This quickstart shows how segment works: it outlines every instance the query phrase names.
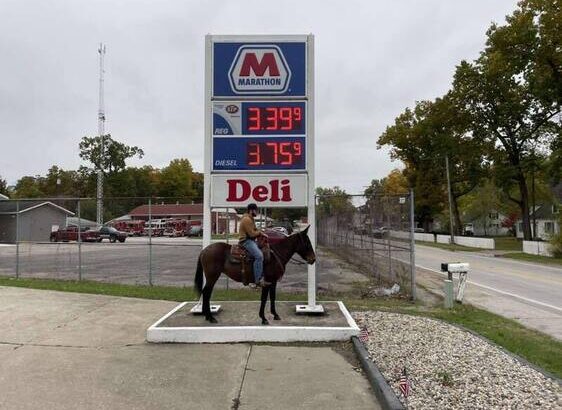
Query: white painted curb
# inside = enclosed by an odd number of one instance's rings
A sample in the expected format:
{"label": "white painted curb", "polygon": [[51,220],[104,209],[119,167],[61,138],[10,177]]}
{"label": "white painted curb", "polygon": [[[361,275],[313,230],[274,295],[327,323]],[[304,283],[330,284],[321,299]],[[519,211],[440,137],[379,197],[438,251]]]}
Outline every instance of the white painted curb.
{"label": "white painted curb", "polygon": [[303,342],[326,341],[344,341],[358,335],[360,330],[344,305],[341,301],[337,301],[340,310],[346,319],[348,326],[342,327],[298,326],[218,326],[192,327],[159,327],[160,324],[189,302],[184,302],[180,304],[147,329],[147,341],[153,343],[222,343],[245,342]]}

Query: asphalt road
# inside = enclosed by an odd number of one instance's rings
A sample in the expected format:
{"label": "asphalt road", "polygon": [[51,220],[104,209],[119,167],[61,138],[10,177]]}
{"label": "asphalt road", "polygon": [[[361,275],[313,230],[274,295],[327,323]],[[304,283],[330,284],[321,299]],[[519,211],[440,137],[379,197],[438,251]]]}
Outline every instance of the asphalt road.
{"label": "asphalt road", "polygon": [[495,257],[491,254],[468,252],[454,252],[416,244],[416,266],[423,269],[420,275],[424,275],[423,270],[428,270],[445,277],[440,271],[441,262],[468,262],[470,266],[467,287],[467,300],[495,312],[518,320],[527,325],[545,332],[562,340],[562,268],[558,267],[517,261],[505,258]]}
{"label": "asphalt road", "polygon": [[[16,245],[0,245],[0,276],[16,276],[16,260],[19,259],[19,273],[21,277],[77,280],[81,264],[82,279],[89,280],[130,284],[149,284],[149,260],[152,267],[152,283],[156,285],[177,286],[193,286],[197,260],[202,244],[201,239],[153,237],[151,251],[146,237],[127,238],[126,243],[82,243],[80,255],[77,242],[63,243],[21,243],[19,247],[19,257],[16,257]],[[317,257],[319,290],[350,290],[354,283],[368,280],[364,275],[347,267],[342,267],[337,259],[319,249]],[[307,265],[290,262],[279,286],[282,291],[307,291]],[[223,275],[215,288],[238,287],[243,286],[229,280]],[[295,260],[301,260],[296,255]]]}

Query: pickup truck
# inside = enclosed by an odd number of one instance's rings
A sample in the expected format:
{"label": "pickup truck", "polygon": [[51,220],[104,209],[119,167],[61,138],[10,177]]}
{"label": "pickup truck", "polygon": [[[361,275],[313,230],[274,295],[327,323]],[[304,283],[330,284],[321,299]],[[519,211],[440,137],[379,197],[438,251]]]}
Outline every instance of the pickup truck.
{"label": "pickup truck", "polygon": [[[69,226],[64,228],[60,228],[56,231],[51,232],[50,237],[50,242],[61,242],[78,241],[78,227],[74,226]],[[80,231],[81,242],[92,242],[97,241],[97,235],[93,232],[95,231],[85,230]]]}
{"label": "pickup truck", "polygon": [[121,242],[125,242],[126,238],[128,237],[128,233],[120,231],[112,227],[107,226],[103,226],[98,229],[91,231],[97,242],[102,242],[103,239],[108,239],[111,243],[115,243],[117,241]]}

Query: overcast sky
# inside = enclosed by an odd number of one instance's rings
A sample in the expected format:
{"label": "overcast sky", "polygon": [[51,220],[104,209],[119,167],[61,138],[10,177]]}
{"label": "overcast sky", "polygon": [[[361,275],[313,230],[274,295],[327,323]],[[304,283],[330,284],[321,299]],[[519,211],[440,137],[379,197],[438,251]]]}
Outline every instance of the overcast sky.
{"label": "overcast sky", "polygon": [[474,59],[483,46],[486,30],[492,21],[501,22],[516,7],[516,0],[491,0],[251,1],[92,1],[62,1],[0,0],[0,175],[13,185],[22,175],[44,174],[52,164],[75,170],[81,163],[78,154],[78,142],[85,135],[95,135],[97,130],[98,84],[98,42],[106,42],[106,129],[117,140],[142,147],[146,154],[143,159],[130,161],[130,165],[165,166],[172,158],[187,157],[198,172],[203,170],[204,34],[316,34],[316,107],[317,185],[330,186],[339,185],[351,193],[359,192],[374,178],[381,178],[399,164],[391,162],[387,151],[375,149],[377,138],[402,110],[417,100],[434,98],[443,94],[450,86],[455,65],[462,59]]}

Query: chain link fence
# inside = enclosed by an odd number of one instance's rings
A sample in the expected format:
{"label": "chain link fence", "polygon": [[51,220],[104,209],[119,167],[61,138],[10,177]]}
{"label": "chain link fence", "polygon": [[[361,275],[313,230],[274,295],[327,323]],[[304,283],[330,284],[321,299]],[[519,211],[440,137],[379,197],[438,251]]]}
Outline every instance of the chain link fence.
{"label": "chain link fence", "polygon": [[[203,206],[199,198],[104,198],[104,223],[100,226],[96,221],[96,198],[46,198],[38,199],[0,200],[0,275],[21,278],[43,278],[73,280],[89,280],[130,284],[184,286],[192,286],[198,256],[202,246],[202,222]],[[237,217],[234,209],[221,209],[212,213],[212,230],[214,239],[233,240],[228,232],[236,232]],[[223,285],[228,286],[225,277]]]}
{"label": "chain link fence", "polygon": [[415,253],[413,215],[413,193],[406,193],[399,195],[391,195],[375,194],[371,196],[346,194],[317,196],[318,244],[328,249],[332,252],[360,269],[369,276],[374,286],[388,288],[398,283],[401,292],[415,299]]}

